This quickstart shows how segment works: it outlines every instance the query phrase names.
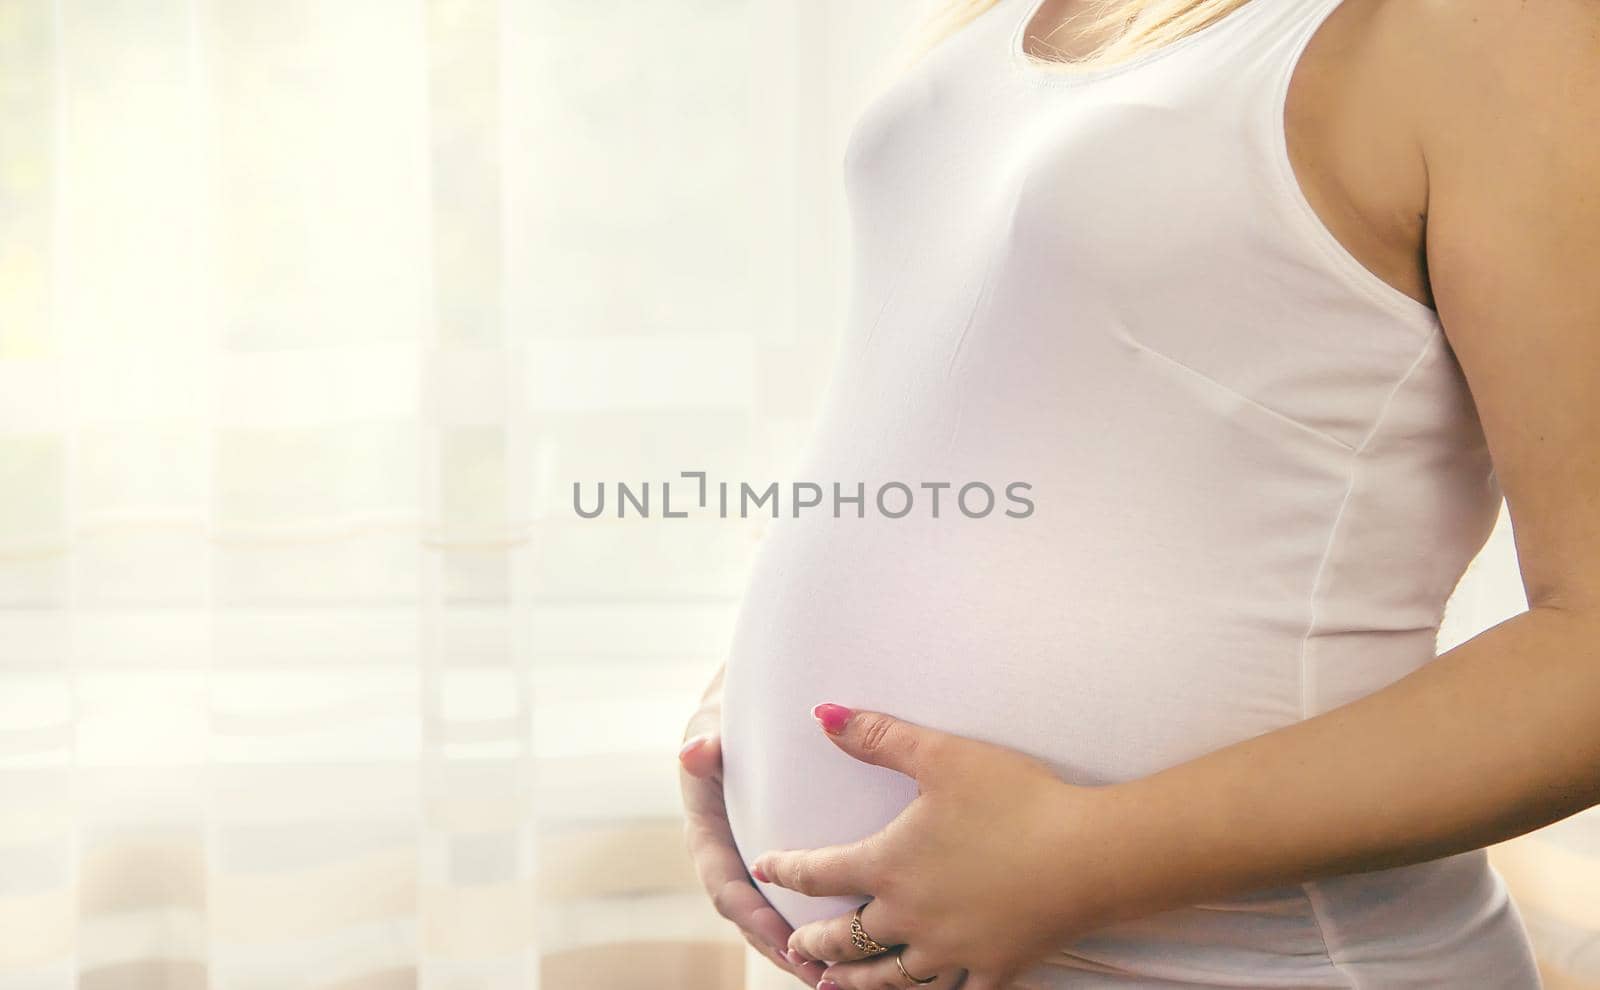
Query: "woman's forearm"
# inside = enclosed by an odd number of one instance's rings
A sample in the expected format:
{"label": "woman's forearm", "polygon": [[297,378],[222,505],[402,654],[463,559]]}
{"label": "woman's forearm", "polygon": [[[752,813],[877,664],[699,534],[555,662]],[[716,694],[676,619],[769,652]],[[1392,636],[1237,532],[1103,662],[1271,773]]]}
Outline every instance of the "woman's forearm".
{"label": "woman's forearm", "polygon": [[1070,917],[1069,927],[1105,923],[1282,884],[1415,863],[1489,845],[1555,821],[1600,802],[1600,619],[1594,611],[1540,606],[1486,630],[1393,685],[1341,708],[1245,741],[1142,779],[1098,789],[1095,811],[1076,814],[1069,847],[1058,859],[1081,891],[1086,871],[1107,894],[1090,918]]}

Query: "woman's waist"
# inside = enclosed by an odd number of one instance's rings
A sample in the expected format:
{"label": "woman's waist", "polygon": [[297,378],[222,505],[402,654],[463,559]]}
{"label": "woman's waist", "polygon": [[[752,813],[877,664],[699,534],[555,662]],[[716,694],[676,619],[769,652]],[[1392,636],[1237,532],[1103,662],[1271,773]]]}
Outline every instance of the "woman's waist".
{"label": "woman's waist", "polygon": [[1265,988],[1379,986],[1390,988],[1477,986],[1519,990],[1537,986],[1526,932],[1505,888],[1481,849],[1428,862],[1255,891],[1240,897],[1182,908],[1102,928],[1075,940],[1028,973],[1012,990],[1053,990],[1058,987],[1201,986]]}

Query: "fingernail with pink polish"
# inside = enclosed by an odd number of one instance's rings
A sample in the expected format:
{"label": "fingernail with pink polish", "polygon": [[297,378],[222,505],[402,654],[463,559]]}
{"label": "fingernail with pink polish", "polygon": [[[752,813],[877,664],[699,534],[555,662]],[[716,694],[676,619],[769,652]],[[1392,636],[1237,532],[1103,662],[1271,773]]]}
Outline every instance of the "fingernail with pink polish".
{"label": "fingernail with pink polish", "polygon": [[824,730],[832,734],[836,734],[842,731],[853,712],[846,707],[830,703],[816,705],[812,711],[813,717],[820,723]]}
{"label": "fingernail with pink polish", "polygon": [[679,758],[682,759],[703,745],[707,740],[706,735],[699,735],[688,740],[683,744],[678,753]]}
{"label": "fingernail with pink polish", "polygon": [[840,990],[837,984],[830,980],[824,979],[817,984],[816,990]]}
{"label": "fingernail with pink polish", "polygon": [[753,865],[750,869],[751,876],[755,879],[762,882],[770,882],[770,878],[759,865]]}

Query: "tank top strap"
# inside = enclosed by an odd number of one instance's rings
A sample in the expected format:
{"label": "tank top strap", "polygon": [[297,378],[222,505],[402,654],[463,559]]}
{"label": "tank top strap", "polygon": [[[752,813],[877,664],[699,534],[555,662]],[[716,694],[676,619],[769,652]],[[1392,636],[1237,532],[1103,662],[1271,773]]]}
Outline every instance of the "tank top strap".
{"label": "tank top strap", "polygon": [[[1226,14],[1177,39],[1135,55],[1125,61],[1062,76],[1063,83],[1094,81],[1147,69],[1163,71],[1157,67],[1170,60],[1179,64],[1200,60],[1216,71],[1214,75],[1229,78],[1249,89],[1270,88],[1270,82],[1288,71],[1317,27],[1341,0],[1247,0]],[[1028,64],[1024,51],[1027,32],[1047,0],[1000,0],[978,20],[988,37],[981,42],[987,50],[996,47],[991,36],[1002,31],[1008,34],[1007,54],[1014,64]],[[1036,75],[1049,70],[1035,70]]]}
{"label": "tank top strap", "polygon": [[[1246,0],[1245,4],[1227,17],[1239,16],[1245,23],[1235,41],[1236,50],[1229,53],[1235,65],[1267,71],[1266,82],[1287,81],[1288,76],[1317,29],[1342,0]],[[1254,18],[1248,13],[1251,7],[1257,7]]]}

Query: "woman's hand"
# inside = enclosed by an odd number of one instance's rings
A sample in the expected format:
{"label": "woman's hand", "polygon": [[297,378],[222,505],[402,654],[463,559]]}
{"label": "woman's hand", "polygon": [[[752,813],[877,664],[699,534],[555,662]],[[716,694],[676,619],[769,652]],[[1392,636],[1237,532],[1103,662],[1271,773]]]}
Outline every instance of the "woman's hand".
{"label": "woman's hand", "polygon": [[698,875],[719,914],[737,926],[744,938],[764,956],[812,988],[818,984],[823,967],[818,963],[786,958],[787,942],[793,931],[754,885],[734,844],[727,818],[723,796],[719,706],[708,700],[688,723],[685,743],[679,754],[681,769],[680,777],[686,816],[686,841]]}
{"label": "woman's hand", "polygon": [[803,851],[766,851],[751,866],[757,878],[809,895],[863,895],[872,897],[861,912],[861,929],[884,946],[904,945],[898,967],[895,950],[870,956],[851,943],[851,915],[803,926],[790,937],[789,946],[803,958],[832,962],[823,975],[823,990],[874,990],[910,987],[914,979],[936,978],[932,987],[997,990],[1082,931],[1096,912],[1084,867],[1096,858],[1095,848],[1073,848],[1072,838],[1089,817],[1095,789],[1066,785],[1043,763],[1006,748],[931,730],[877,712],[853,712],[836,705],[820,705],[813,713],[838,747],[854,758],[905,773],[917,781],[920,795],[881,831],[853,844]]}

